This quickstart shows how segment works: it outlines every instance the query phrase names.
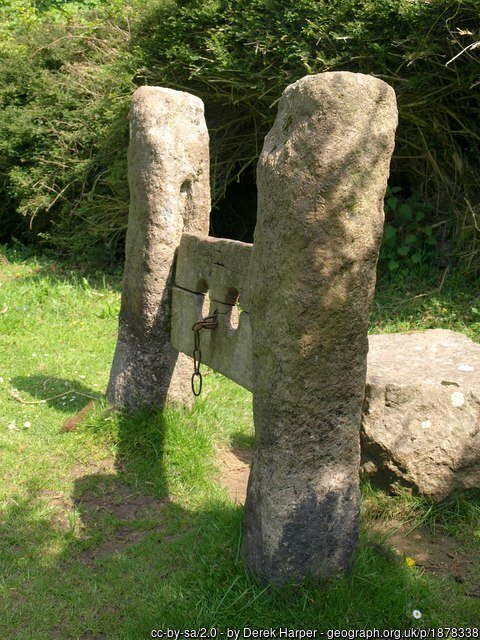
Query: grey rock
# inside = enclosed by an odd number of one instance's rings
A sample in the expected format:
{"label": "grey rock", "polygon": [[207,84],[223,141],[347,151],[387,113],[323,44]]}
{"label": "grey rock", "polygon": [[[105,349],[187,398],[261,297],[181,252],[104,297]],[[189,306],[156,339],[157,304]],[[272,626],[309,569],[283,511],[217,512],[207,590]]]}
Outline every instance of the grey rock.
{"label": "grey rock", "polygon": [[[206,316],[218,311],[218,327],[213,331],[203,330],[200,337],[202,362],[248,389],[252,389],[252,344],[249,311],[250,288],[248,280],[252,245],[232,240],[184,234],[179,247],[174,287],[172,293],[172,319],[171,340],[176,350],[192,355],[194,342],[193,324]],[[240,309],[235,303],[240,300]]]}
{"label": "grey rock", "polygon": [[187,405],[192,403],[190,380],[192,365],[188,357],[175,351],[170,342],[170,291],[175,254],[183,232],[208,235],[210,204],[209,165],[209,139],[204,117],[203,103],[200,99],[187,93],[164,88],[143,86],[134,93],[130,117],[130,141],[128,154],[130,202],[125,265],[118,340],[106,395],[112,404],[133,409],[143,406],[160,407],[167,401]]}
{"label": "grey rock", "polygon": [[368,357],[368,371],[362,423],[362,456],[363,468],[379,486],[395,490],[399,486],[409,487],[415,492],[439,501],[460,490],[480,487],[480,346],[459,333],[445,330],[431,330],[406,334],[370,335],[370,351]]}
{"label": "grey rock", "polygon": [[253,348],[253,394],[256,443],[245,508],[243,550],[248,568],[277,583],[299,582],[308,577],[327,578],[350,569],[357,547],[359,516],[360,421],[366,371],[368,317],[375,281],[375,270],[383,224],[383,204],[397,119],[394,90],[379,79],[359,74],[336,72],[308,76],[287,87],[280,101],[277,118],[265,141],[258,165],[258,214],[251,264],[251,317]]}
{"label": "grey rock", "polygon": [[[194,347],[194,333],[192,329],[194,323],[203,318],[218,311],[218,324],[216,330],[201,330],[200,337],[201,363],[208,366],[251,391],[252,367],[252,340],[249,314],[245,311],[238,313],[237,307],[213,301],[200,294],[196,294],[178,287],[173,287],[172,296],[172,328],[171,337],[173,346],[179,351],[192,355]],[[191,366],[193,370],[193,361]]]}
{"label": "grey rock", "polygon": [[250,288],[248,280],[252,246],[251,244],[229,239],[199,236],[184,233],[178,251],[178,257],[175,274],[175,284],[179,287],[195,293],[204,293],[208,292],[210,300],[232,305],[239,302],[243,310],[249,311],[249,294]]}

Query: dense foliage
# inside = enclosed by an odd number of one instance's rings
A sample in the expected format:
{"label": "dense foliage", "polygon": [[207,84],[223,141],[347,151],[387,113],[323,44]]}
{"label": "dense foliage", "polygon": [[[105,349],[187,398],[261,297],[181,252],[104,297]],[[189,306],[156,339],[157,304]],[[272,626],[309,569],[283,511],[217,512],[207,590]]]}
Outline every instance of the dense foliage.
{"label": "dense foliage", "polygon": [[132,71],[128,69],[129,15],[119,3],[93,9],[60,4],[44,14],[30,5],[18,5],[12,14],[18,21],[4,24],[0,69],[0,175],[2,234],[0,241],[7,241],[11,234],[32,239],[39,236],[71,252],[104,245],[113,249],[125,227],[128,204],[125,153],[128,142],[127,127],[128,102],[134,87],[131,82]]}
{"label": "dense foliage", "polygon": [[[480,22],[477,0],[295,0],[186,0],[102,5],[98,2],[82,7],[63,2],[44,12],[25,2],[34,17],[20,20],[18,8],[7,13],[3,29],[14,35],[3,44],[0,66],[0,155],[2,202],[0,209],[6,234],[18,231],[20,211],[31,223],[33,232],[46,234],[54,244],[75,250],[108,243],[113,249],[125,230],[128,197],[125,160],[128,101],[135,84],[159,84],[192,91],[203,99],[212,136],[213,190],[218,207],[228,206],[228,185],[237,181],[251,187],[251,177],[265,133],[274,121],[277,101],[286,85],[306,74],[332,70],[350,70],[377,75],[394,86],[398,97],[400,120],[391,180],[390,204],[386,205],[389,238],[382,254],[392,269],[403,263],[420,263],[439,256],[444,265],[453,253],[466,259],[465,264],[475,268],[480,260],[480,104],[478,93],[480,78]],[[13,14],[18,24],[11,26]]]}

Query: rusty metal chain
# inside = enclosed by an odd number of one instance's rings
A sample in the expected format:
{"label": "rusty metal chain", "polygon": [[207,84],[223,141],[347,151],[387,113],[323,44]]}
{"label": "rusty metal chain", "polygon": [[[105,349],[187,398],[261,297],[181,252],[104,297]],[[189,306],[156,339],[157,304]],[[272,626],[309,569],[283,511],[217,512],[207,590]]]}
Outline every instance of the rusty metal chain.
{"label": "rusty metal chain", "polygon": [[200,337],[200,330],[205,329],[212,330],[217,328],[218,324],[218,312],[216,309],[213,314],[202,319],[202,320],[195,322],[192,328],[194,332],[194,348],[193,352],[194,368],[194,372],[191,379],[191,385],[192,391],[195,396],[199,396],[201,394],[203,381],[202,375],[200,371],[201,360]]}

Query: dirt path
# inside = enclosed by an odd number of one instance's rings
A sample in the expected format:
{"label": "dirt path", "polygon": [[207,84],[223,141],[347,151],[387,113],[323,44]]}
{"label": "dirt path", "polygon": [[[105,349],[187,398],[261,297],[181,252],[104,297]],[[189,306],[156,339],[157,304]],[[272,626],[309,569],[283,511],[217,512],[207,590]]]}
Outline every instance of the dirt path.
{"label": "dirt path", "polygon": [[220,473],[219,482],[226,487],[229,497],[235,502],[243,505],[245,501],[248,478],[253,454],[253,450],[237,447],[223,448],[218,451],[218,460],[220,468]]}

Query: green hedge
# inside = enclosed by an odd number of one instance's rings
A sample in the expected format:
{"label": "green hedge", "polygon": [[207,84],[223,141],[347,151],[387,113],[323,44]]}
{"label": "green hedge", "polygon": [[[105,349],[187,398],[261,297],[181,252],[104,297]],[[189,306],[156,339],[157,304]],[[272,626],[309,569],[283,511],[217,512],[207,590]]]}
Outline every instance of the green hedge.
{"label": "green hedge", "polygon": [[17,20],[4,21],[0,54],[0,215],[2,221],[0,241],[7,242],[12,235],[32,241],[42,239],[67,252],[112,253],[124,235],[128,204],[125,155],[128,142],[127,117],[130,97],[135,88],[131,80],[135,69],[129,67],[130,11],[118,4],[90,6],[69,4],[41,12],[30,4],[16,2],[9,15]]}
{"label": "green hedge", "polygon": [[[212,136],[213,191],[220,207],[227,185],[253,169],[265,134],[274,120],[277,101],[285,86],[306,74],[332,70],[347,70],[373,74],[390,82],[397,92],[400,120],[391,179],[398,205],[387,207],[388,223],[397,230],[398,243],[388,246],[388,261],[393,264],[440,254],[448,259],[451,254],[464,258],[464,265],[474,268],[479,264],[480,192],[480,47],[478,0],[449,2],[439,0],[179,0],[170,2],[97,6],[53,19],[51,13],[38,14],[34,23],[17,26],[16,44],[6,44],[0,64],[0,160],[3,197],[0,215],[9,220],[15,209],[33,221],[32,232],[47,234],[51,243],[75,251],[108,243],[112,251],[124,235],[128,198],[125,172],[126,120],[129,98],[135,84],[158,84],[191,91],[203,99]],[[411,210],[410,219],[398,214]],[[396,245],[404,252],[396,256]]]}

